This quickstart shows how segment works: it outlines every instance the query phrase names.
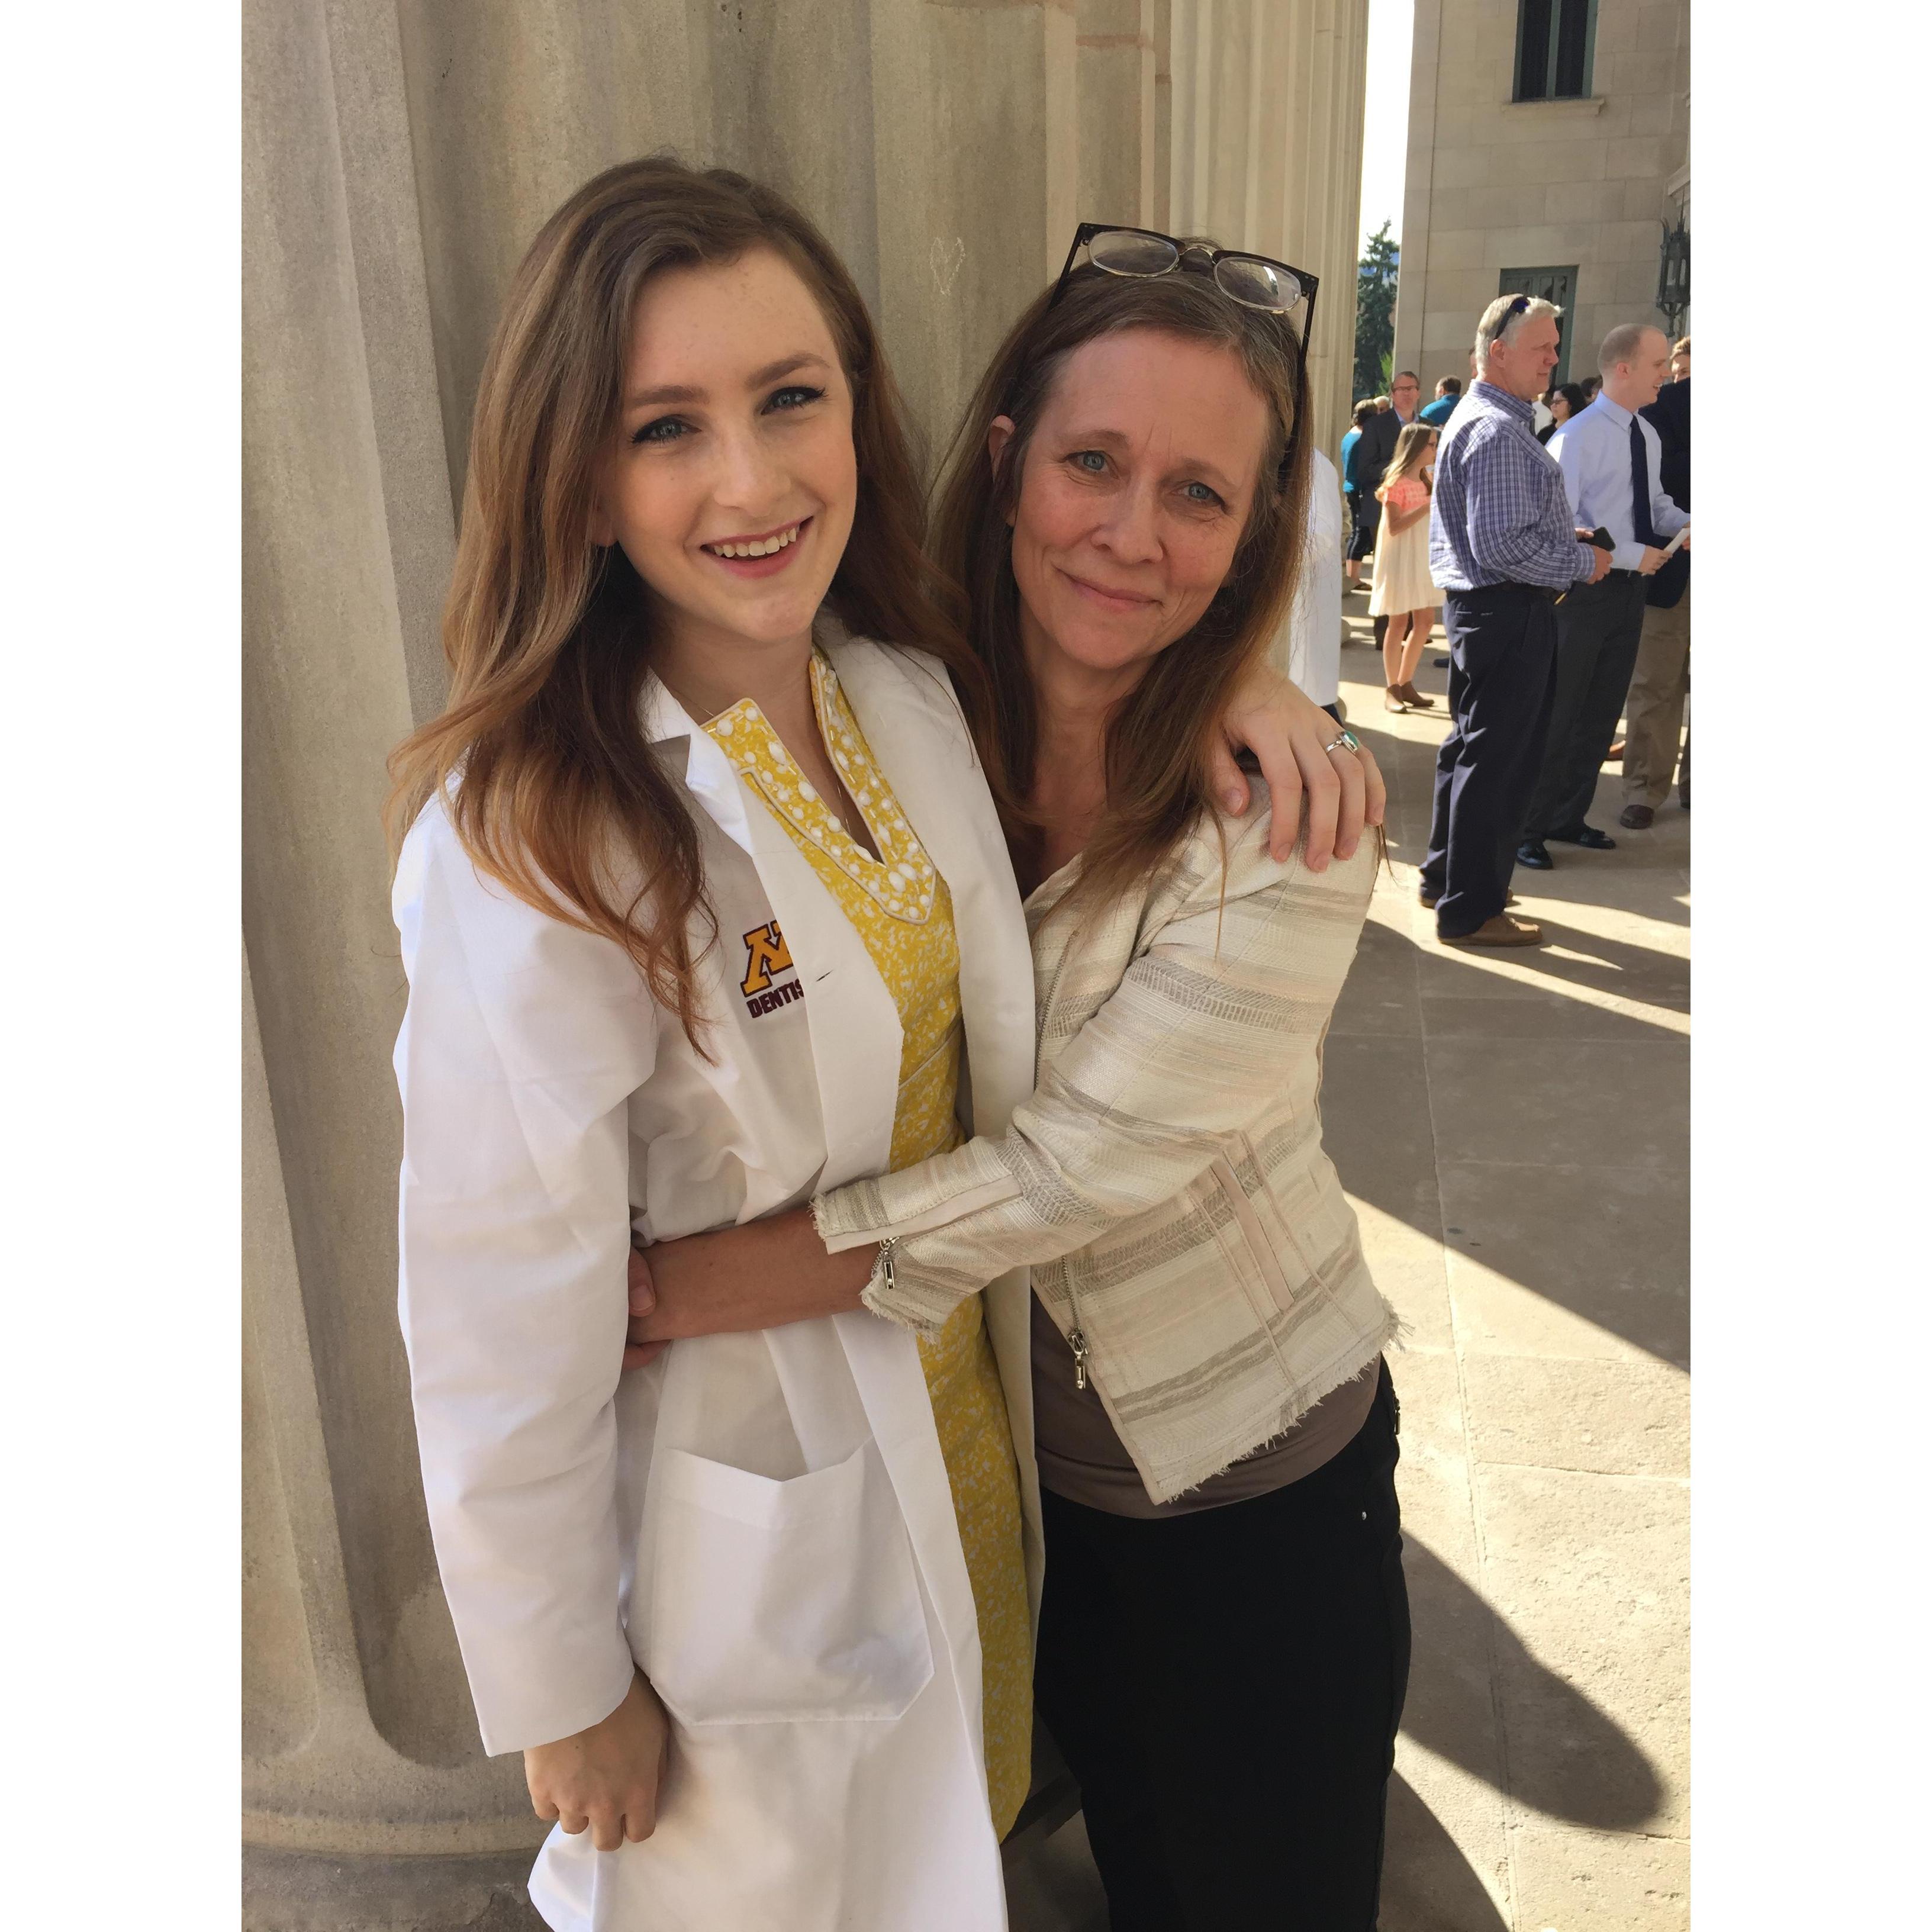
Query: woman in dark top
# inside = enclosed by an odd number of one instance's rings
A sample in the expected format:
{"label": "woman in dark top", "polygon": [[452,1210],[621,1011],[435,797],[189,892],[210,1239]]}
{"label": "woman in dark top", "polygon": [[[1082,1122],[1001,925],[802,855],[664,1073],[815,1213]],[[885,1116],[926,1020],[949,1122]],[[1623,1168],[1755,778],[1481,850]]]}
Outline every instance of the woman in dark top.
{"label": "woman in dark top", "polygon": [[1581,383],[1568,382],[1552,387],[1546,394],[1544,402],[1552,414],[1552,422],[1536,432],[1539,440],[1546,444],[1556,428],[1586,408],[1588,399]]}

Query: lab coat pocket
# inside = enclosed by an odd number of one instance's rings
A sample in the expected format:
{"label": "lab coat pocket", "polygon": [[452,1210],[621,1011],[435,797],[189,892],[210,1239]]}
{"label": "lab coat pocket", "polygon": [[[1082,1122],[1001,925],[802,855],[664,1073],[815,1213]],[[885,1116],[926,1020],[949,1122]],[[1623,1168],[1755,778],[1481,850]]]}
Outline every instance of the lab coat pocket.
{"label": "lab coat pocket", "polygon": [[679,1450],[662,1451],[652,1560],[652,1682],[668,1706],[687,1725],[839,1719],[888,1720],[899,1717],[932,1677],[934,1667],[921,1594],[901,1507],[875,1443],[869,1440],[843,1462],[788,1480],[776,1480]]}

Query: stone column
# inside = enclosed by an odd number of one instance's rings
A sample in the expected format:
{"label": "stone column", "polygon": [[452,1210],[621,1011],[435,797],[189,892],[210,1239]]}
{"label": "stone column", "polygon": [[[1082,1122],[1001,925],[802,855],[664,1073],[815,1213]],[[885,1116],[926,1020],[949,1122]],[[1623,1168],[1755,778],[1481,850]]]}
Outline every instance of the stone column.
{"label": "stone column", "polygon": [[1077,25],[1079,140],[1078,218],[1158,227],[1155,219],[1156,124],[1154,8],[1151,0],[1079,0]]}
{"label": "stone column", "polygon": [[[1401,226],[1402,250],[1396,309],[1392,368],[1423,368],[1434,194],[1434,165],[1438,117],[1438,93],[1442,30],[1442,0],[1414,0],[1405,191]],[[1470,317],[1469,336],[1473,340],[1475,317]]]}
{"label": "stone column", "polygon": [[[369,1923],[355,1899],[396,1870],[441,1872],[452,1925],[487,1906],[492,1857],[523,1863],[538,1835],[513,1764],[482,1757],[428,1540],[394,1312],[394,1202],[400,1126],[388,1063],[404,992],[386,904],[388,866],[378,820],[388,748],[442,698],[435,623],[450,564],[453,519],[395,12],[362,0],[254,0],[244,14],[244,903],[247,983],[244,1458],[245,1881],[250,1924],[278,1928]],[[321,1882],[348,1858],[355,1877]]]}
{"label": "stone column", "polygon": [[1361,159],[1361,99],[1365,86],[1366,0],[1170,0],[1169,225],[1174,232],[1197,231],[1295,263],[1318,276],[1321,286],[1309,351],[1314,431],[1321,447],[1332,450],[1347,416],[1353,352],[1356,245]]}
{"label": "stone column", "polygon": [[1154,43],[1154,76],[1153,176],[1150,220],[1144,224],[1163,232],[1172,232],[1172,147],[1173,96],[1172,14],[1173,0],[1149,0],[1148,14],[1150,33]]}

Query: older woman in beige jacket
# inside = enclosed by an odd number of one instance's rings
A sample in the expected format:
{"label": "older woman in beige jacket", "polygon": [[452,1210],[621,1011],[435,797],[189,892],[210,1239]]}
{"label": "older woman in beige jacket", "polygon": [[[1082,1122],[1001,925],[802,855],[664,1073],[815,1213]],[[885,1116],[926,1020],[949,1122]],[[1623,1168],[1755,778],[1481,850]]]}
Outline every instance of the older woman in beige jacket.
{"label": "older woman in beige jacket", "polygon": [[804,1213],[650,1250],[651,1311],[632,1325],[640,1348],[722,1327],[762,1326],[857,1304],[929,1336],[967,1295],[1016,1266],[1031,1269],[1034,1340],[1030,1388],[1006,1390],[1017,1430],[1031,1423],[1042,1486],[1047,1567],[1036,1671],[1040,1708],[1078,1778],[1115,1930],[1291,1923],[1367,1931],[1375,1924],[1384,1798],[1408,1664],[1395,1489],[1396,1412],[1380,1354],[1398,1325],[1365,1268],[1354,1216],[1321,1144],[1321,1046],[1366,914],[1378,841],[1319,869],[1303,848],[1275,859],[1264,812],[1219,812],[1208,793],[1207,746],[1230,682],[1262,652],[1292,586],[1306,481],[1306,392],[1292,272],[1188,246],[1100,234],[1090,256],[1020,319],[980,388],[940,506],[937,542],[998,700],[982,754],[1024,807],[1007,826],[1032,940],[1038,1034],[1035,1088],[1005,1130],[893,1174],[824,1192]]}

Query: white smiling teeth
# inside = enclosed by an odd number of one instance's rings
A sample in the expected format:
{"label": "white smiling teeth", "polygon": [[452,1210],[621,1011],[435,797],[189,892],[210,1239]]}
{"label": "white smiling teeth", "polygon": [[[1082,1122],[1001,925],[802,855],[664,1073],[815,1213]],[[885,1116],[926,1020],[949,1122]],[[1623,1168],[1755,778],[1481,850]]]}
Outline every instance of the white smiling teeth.
{"label": "white smiling teeth", "polygon": [[801,526],[795,525],[789,530],[765,539],[740,544],[717,544],[705,546],[718,556],[731,558],[756,558],[772,554],[796,542]]}

